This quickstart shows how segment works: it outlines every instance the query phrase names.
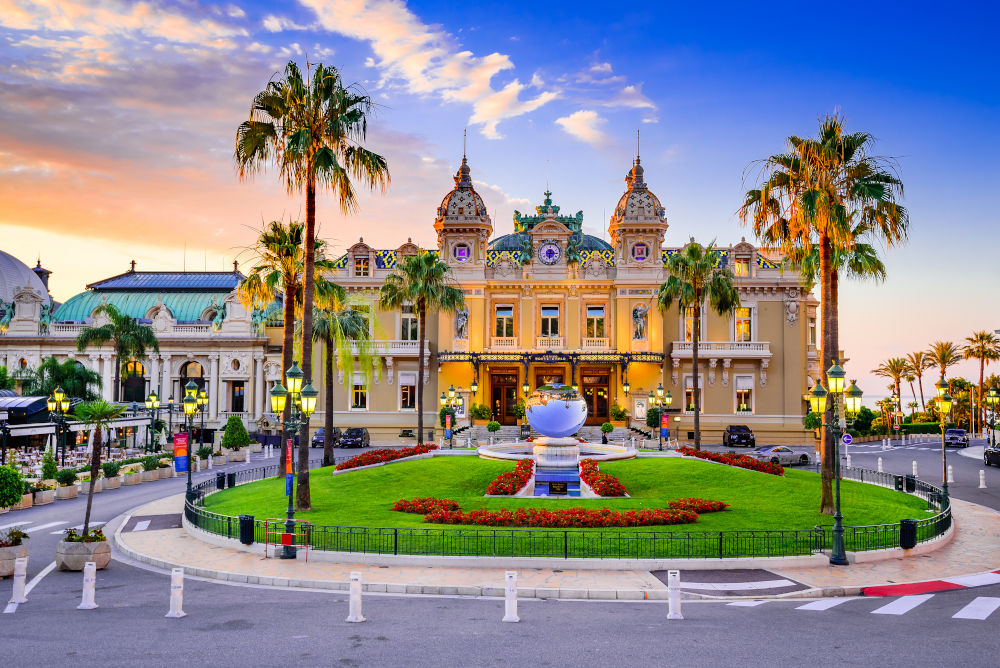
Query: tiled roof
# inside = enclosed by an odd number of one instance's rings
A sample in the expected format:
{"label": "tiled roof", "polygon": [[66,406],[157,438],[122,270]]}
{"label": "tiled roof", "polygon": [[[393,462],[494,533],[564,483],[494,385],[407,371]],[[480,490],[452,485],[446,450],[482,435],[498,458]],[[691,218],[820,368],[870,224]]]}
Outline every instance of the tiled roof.
{"label": "tiled roof", "polygon": [[163,302],[177,321],[198,321],[206,308],[210,306],[214,297],[220,306],[230,290],[187,292],[162,292],[121,291],[117,290],[104,292],[88,291],[76,295],[65,302],[54,314],[55,321],[68,322],[83,322],[90,318],[93,310],[105,299],[131,318],[144,318],[161,297]]}
{"label": "tiled roof", "polygon": [[203,290],[217,291],[219,290],[232,291],[244,278],[243,274],[237,271],[228,272],[129,272],[90,284],[88,288],[96,290],[138,290],[147,291],[170,290],[198,291]]}

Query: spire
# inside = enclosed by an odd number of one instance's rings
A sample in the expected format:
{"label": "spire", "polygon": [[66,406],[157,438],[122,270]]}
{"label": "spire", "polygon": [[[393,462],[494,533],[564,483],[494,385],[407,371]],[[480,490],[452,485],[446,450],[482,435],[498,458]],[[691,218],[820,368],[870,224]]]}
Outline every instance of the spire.
{"label": "spire", "polygon": [[466,161],[467,145],[467,127],[463,131],[463,163],[467,162]]}

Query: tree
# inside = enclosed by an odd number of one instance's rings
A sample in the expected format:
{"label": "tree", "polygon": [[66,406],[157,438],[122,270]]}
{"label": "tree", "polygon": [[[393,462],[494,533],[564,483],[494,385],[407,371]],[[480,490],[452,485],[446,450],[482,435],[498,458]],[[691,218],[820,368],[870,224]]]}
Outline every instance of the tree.
{"label": "tree", "polygon": [[916,379],[916,375],[910,373],[909,364],[907,361],[907,372],[905,376],[905,380],[909,385],[911,389],[911,393],[913,396],[913,401],[908,404],[911,409],[911,416],[913,411],[919,404],[916,403],[916,393],[914,388],[913,383]]}
{"label": "tree", "polygon": [[52,394],[56,388],[62,388],[67,397],[78,398],[89,401],[100,397],[92,388],[101,388],[101,375],[86,367],[76,360],[68,359],[60,363],[54,356],[48,356],[34,372],[31,377],[25,384],[25,393],[37,396],[47,396]]}
{"label": "tree", "polygon": [[110,342],[115,351],[117,359],[115,367],[113,401],[120,401],[121,379],[121,370],[128,362],[141,360],[145,357],[147,348],[159,353],[158,340],[152,328],[147,325],[139,324],[137,320],[123,313],[113,304],[103,302],[93,312],[93,316],[106,315],[109,321],[102,325],[85,327],[76,337],[76,345],[78,352],[83,352],[91,345],[102,346]]}
{"label": "tree", "polygon": [[234,415],[230,415],[225,426],[221,444],[221,448],[237,450],[248,445],[252,442],[241,417]]}
{"label": "tree", "polygon": [[15,378],[10,375],[6,366],[0,366],[0,390],[13,390],[15,387],[17,382]]}
{"label": "tree", "polygon": [[95,484],[100,474],[102,436],[109,426],[111,422],[123,413],[124,408],[112,404],[102,399],[92,401],[84,402],[77,405],[74,410],[76,418],[94,430],[94,437],[92,447],[90,473],[91,484],[89,489],[84,522],[81,535],[85,537],[88,533]]}
{"label": "tree", "polygon": [[734,285],[734,277],[728,269],[717,266],[717,255],[712,241],[706,248],[693,241],[680,251],[670,256],[666,269],[669,276],[658,290],[657,303],[661,310],[667,310],[676,301],[682,318],[690,307],[693,311],[692,345],[693,394],[694,398],[694,440],[696,450],[700,450],[700,422],[699,345],[702,310],[705,304],[720,315],[731,314],[740,304],[738,292]]}
{"label": "tree", "polygon": [[394,271],[388,276],[380,289],[379,302],[381,308],[386,310],[400,308],[405,304],[412,304],[416,307],[418,319],[417,429],[417,445],[423,444],[424,435],[423,422],[424,413],[423,392],[423,383],[425,362],[424,353],[426,334],[426,313],[436,311],[455,312],[464,305],[464,296],[461,290],[452,285],[450,266],[428,253],[423,252],[398,260]]}
{"label": "tree", "polygon": [[984,417],[983,404],[984,374],[985,366],[994,361],[1000,360],[1000,339],[995,335],[984,330],[973,332],[972,336],[966,337],[966,344],[963,348],[963,359],[974,359],[979,361],[979,378],[977,400],[977,414],[981,423]]}
{"label": "tree", "polygon": [[[235,159],[241,180],[250,178],[270,164],[275,164],[289,193],[305,190],[306,200],[305,251],[302,323],[302,370],[306,380],[312,380],[313,310],[316,287],[314,283],[316,228],[316,187],[333,190],[344,215],[352,213],[357,207],[353,178],[363,181],[367,186],[384,191],[389,182],[388,166],[384,157],[361,146],[366,137],[368,116],[374,108],[371,98],[350,86],[344,87],[338,68],[318,64],[308,84],[295,62],[288,61],[282,78],[269,81],[265,89],[254,96],[249,119],[240,124],[236,134]],[[300,463],[298,500],[308,499],[308,421],[300,432]],[[305,483],[304,497],[301,487]]]}
{"label": "tree", "polygon": [[[906,239],[909,213],[897,201],[904,189],[890,160],[869,154],[875,140],[867,132],[846,133],[843,120],[834,115],[823,120],[817,137],[813,140],[790,135],[787,141],[789,152],[773,155],[761,161],[763,180],[761,187],[747,190],[739,213],[742,222],[751,224],[755,234],[767,247],[789,253],[799,249],[808,253],[818,249],[822,340],[821,367],[825,370],[831,366],[839,350],[838,280],[834,256],[836,251],[851,251],[860,236],[876,239],[890,247]],[[834,465],[832,435],[824,429],[821,444],[822,472],[820,510],[828,515],[834,512],[832,486]]]}
{"label": "tree", "polygon": [[939,370],[939,376],[940,382],[944,380],[948,368],[957,364],[962,360],[961,350],[955,343],[947,341],[935,341],[927,353],[932,363],[931,366],[937,366]]}
{"label": "tree", "polygon": [[920,393],[920,402],[922,411],[926,411],[926,404],[924,400],[924,392],[922,386],[922,375],[924,371],[933,366],[933,361],[928,353],[924,351],[917,351],[906,354],[906,358],[909,366],[909,372],[916,376]]}
{"label": "tree", "polygon": [[[324,466],[333,465],[334,365],[335,355],[341,369],[353,369],[355,356],[361,369],[367,373],[372,367],[372,354],[371,339],[367,320],[363,315],[346,304],[347,298],[346,291],[340,286],[334,286],[321,309],[315,309],[313,334],[315,341],[322,341],[325,347],[324,370],[325,381],[324,412]],[[351,374],[344,374],[345,391],[351,383]]]}
{"label": "tree", "polygon": [[908,367],[907,361],[903,358],[890,358],[871,371],[873,374],[881,377],[888,378],[892,381],[892,386],[894,393],[897,398],[901,396],[900,386],[902,378],[907,374]]}

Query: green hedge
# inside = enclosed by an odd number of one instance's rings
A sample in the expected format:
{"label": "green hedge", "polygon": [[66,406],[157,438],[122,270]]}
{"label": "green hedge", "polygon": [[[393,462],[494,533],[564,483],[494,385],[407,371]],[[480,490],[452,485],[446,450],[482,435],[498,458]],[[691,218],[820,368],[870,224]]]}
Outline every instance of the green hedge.
{"label": "green hedge", "polygon": [[[917,423],[913,424],[903,424],[901,432],[908,434],[940,434],[941,430],[941,427],[939,423]],[[954,423],[947,423],[944,428],[954,428]]]}

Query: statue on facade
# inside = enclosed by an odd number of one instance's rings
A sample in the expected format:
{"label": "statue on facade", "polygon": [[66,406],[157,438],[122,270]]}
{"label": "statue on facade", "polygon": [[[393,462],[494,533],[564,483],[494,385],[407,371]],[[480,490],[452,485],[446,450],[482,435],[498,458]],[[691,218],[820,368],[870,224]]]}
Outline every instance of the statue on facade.
{"label": "statue on facade", "polygon": [[53,305],[51,297],[48,302],[41,305],[39,323],[39,334],[49,334],[50,326],[53,320]]}
{"label": "statue on facade", "polygon": [[264,325],[267,319],[264,310],[255,308],[251,315],[251,323],[253,332],[258,336],[262,336],[264,332]]}
{"label": "statue on facade", "polygon": [[468,339],[468,325],[469,313],[466,307],[456,312],[455,333],[455,339]]}
{"label": "statue on facade", "polygon": [[647,337],[648,311],[648,307],[642,304],[634,306],[632,313],[633,323],[633,340],[645,340]]}
{"label": "statue on facade", "polygon": [[522,267],[532,259],[533,251],[532,239],[529,234],[523,233],[520,240],[520,254],[518,259],[519,263]]}
{"label": "statue on facade", "polygon": [[579,266],[581,261],[581,235],[574,233],[569,240],[566,249],[566,262],[568,266]]}
{"label": "statue on facade", "polygon": [[225,301],[216,311],[212,321],[212,330],[217,333],[221,328],[222,324],[226,317],[227,309]]}
{"label": "statue on facade", "polygon": [[0,333],[6,332],[9,327],[12,318],[14,314],[15,308],[13,302],[9,303],[1,299],[0,300]]}

